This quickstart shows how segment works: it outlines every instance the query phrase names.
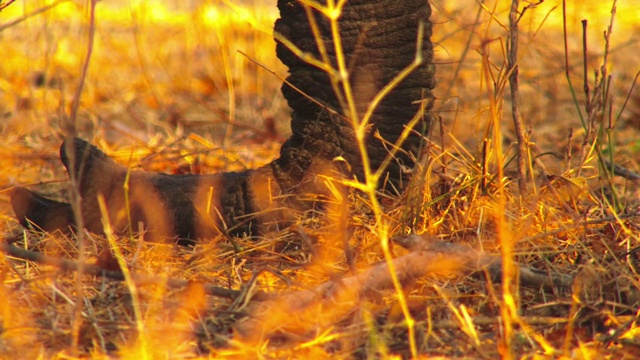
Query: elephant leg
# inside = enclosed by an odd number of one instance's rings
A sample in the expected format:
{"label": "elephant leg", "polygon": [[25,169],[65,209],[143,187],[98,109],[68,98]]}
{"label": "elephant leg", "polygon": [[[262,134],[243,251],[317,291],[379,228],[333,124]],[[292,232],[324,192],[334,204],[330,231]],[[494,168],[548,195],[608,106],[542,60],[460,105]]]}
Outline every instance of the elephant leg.
{"label": "elephant leg", "polygon": [[[305,1],[281,0],[277,2],[281,15],[275,25],[278,58],[289,68],[290,75],[281,90],[292,110],[292,135],[283,145],[278,163],[286,170],[309,158],[324,156],[330,159],[339,156],[345,159],[353,173],[360,180],[364,179],[362,156],[354,135],[353,123],[362,123],[369,110],[373,110],[367,124],[366,150],[373,172],[386,164],[385,160],[410,124],[415,123],[414,130],[399,146],[399,150],[385,168],[383,178],[388,178],[397,190],[406,185],[409,175],[420,148],[423,134],[429,132],[430,118],[428,111],[432,106],[435,71],[433,64],[433,48],[431,42],[430,6],[426,0],[350,0],[343,5],[339,19],[339,39],[335,38],[330,21],[316,6],[305,5]],[[340,68],[339,59],[343,58],[349,78],[330,77],[325,71],[297,56],[283,39],[291,43],[301,52],[323,62],[336,71]],[[317,32],[309,21],[309,14],[313,17]],[[326,6],[327,1],[318,1],[319,5]],[[404,79],[397,78],[401,73],[405,74]],[[357,113],[349,109],[352,104]],[[378,97],[387,90],[386,96]]]}

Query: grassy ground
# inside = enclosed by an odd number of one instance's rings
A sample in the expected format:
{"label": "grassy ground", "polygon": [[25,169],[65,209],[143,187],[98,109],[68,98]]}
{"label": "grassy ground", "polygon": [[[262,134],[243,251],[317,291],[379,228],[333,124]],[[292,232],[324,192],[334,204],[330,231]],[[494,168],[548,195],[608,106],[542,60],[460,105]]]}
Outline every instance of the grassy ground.
{"label": "grassy ground", "polygon": [[[367,196],[353,192],[344,203],[351,215],[347,224],[332,216],[296,225],[295,230],[269,234],[259,239],[216,239],[192,249],[112,238],[132,271],[194,281],[188,287],[173,289],[156,282],[136,285],[60,272],[55,268],[0,256],[0,357],[149,357],[361,357],[411,354],[402,298],[416,321],[414,341],[420,354],[490,359],[511,354],[515,357],[634,358],[640,356],[638,251],[640,230],[638,181],[610,174],[611,162],[635,173],[640,173],[640,91],[630,92],[640,65],[636,0],[619,1],[608,46],[606,92],[587,106],[583,80],[586,67],[590,96],[598,91],[593,72],[601,69],[606,47],[603,33],[611,22],[611,2],[568,2],[564,21],[561,2],[548,1],[525,12],[520,23],[520,113],[526,124],[531,159],[526,194],[518,189],[514,156],[516,143],[507,76],[508,1],[473,3],[432,1],[438,75],[435,110],[441,119],[433,131],[412,192],[381,203],[385,225],[394,236],[414,231],[482,250],[552,274],[565,274],[575,278],[571,291],[523,290],[517,292],[479,276],[464,277],[453,271],[443,276],[420,279],[400,296],[391,290],[361,301],[349,311],[325,308],[297,329],[283,329],[277,337],[249,340],[229,339],[229,327],[245,307],[203,293],[203,283],[238,289],[250,283],[270,293],[311,287],[382,260],[381,225],[374,220]],[[97,3],[93,50],[88,62],[90,11],[89,3],[14,2],[0,13],[0,168],[0,216],[5,240],[58,257],[78,259],[76,240],[56,234],[27,234],[13,218],[7,191],[16,184],[54,195],[70,186],[56,152],[63,136],[73,130],[121,162],[142,169],[172,173],[208,173],[257,167],[276,157],[280,142],[288,136],[289,111],[278,90],[287,70],[276,60],[271,31],[277,12],[272,2],[132,2],[122,0]],[[88,234],[86,259],[101,264],[108,240]],[[76,118],[72,116],[78,84],[84,84]],[[294,315],[286,307],[271,315],[273,320]],[[587,51],[583,51],[582,19],[587,19]],[[84,81],[81,74],[85,63],[89,65]],[[395,247],[395,257],[406,251]],[[568,61],[565,55],[565,24]]]}

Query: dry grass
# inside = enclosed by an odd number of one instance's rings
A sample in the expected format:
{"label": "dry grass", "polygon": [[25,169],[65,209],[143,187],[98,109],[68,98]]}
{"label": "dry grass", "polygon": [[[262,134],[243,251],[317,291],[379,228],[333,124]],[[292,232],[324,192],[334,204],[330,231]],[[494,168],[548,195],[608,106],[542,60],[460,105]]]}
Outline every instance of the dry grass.
{"label": "dry grass", "polygon": [[[411,191],[400,198],[376,198],[366,185],[360,192],[338,193],[327,215],[298,224],[294,228],[252,239],[217,239],[189,248],[85,234],[87,261],[110,267],[104,249],[118,249],[131,272],[192,281],[188,287],[172,288],[159,281],[134,284],[59,272],[55,268],[0,256],[0,357],[119,357],[144,358],[209,356],[218,357],[284,357],[303,358],[432,355],[480,358],[515,357],[636,358],[640,355],[638,250],[640,246],[638,182],[611,175],[602,165],[606,160],[636,173],[640,172],[640,135],[638,129],[639,90],[626,100],[640,65],[636,18],[637,0],[619,1],[606,65],[608,79],[589,129],[583,84],[585,57],[591,96],[596,92],[592,73],[603,63],[605,44],[601,33],[609,27],[611,3],[567,4],[567,35],[570,90],[565,71],[563,25],[561,3],[547,2],[527,11],[520,23],[520,112],[527,126],[531,162],[527,194],[520,194],[515,179],[515,139],[507,91],[508,1],[486,2],[484,8],[443,1],[432,2],[438,81],[436,111],[443,120],[434,130]],[[89,4],[66,2],[1,30],[0,82],[0,186],[30,185],[41,192],[68,191],[67,177],[56,155],[60,140],[72,127],[121,162],[142,169],[172,173],[207,173],[256,167],[272,160],[288,130],[288,110],[279,93],[280,80],[235,51],[240,50],[283,77],[287,72],[276,59],[271,31],[277,13],[273,3],[247,5],[109,1],[98,3],[95,42],[77,118],[71,125],[69,115],[87,50]],[[247,304],[206,295],[204,284],[245,290],[240,301],[257,289],[275,294],[287,289],[308,289],[406,251],[386,244],[390,234],[424,233],[493,253],[548,273],[575,276],[571,292],[507,288],[480,276],[463,277],[455,274],[418,280],[412,287],[387,291],[359,301],[357,306],[314,307],[310,316],[282,308],[269,316],[274,324],[297,315],[304,324],[281,329],[277,337],[250,339],[230,338],[230,325],[243,315]],[[6,190],[1,191],[0,204],[4,236],[27,248],[68,259],[80,258],[75,239],[62,236],[25,233],[13,218]],[[48,2],[15,2],[0,13],[2,24],[45,7]],[[589,19],[585,53],[580,20]]]}

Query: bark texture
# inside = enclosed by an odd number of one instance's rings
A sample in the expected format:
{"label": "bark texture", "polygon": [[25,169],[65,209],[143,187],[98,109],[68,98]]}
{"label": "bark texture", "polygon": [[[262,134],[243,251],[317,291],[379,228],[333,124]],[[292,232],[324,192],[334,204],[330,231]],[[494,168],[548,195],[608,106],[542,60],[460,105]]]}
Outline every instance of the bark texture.
{"label": "bark texture", "polygon": [[[343,81],[333,82],[326,72],[304,61],[280,41],[276,41],[278,56],[289,69],[290,75],[281,89],[292,110],[292,136],[282,145],[280,157],[264,167],[242,172],[228,172],[209,175],[170,175],[129,170],[108,157],[94,146],[78,138],[67,139],[61,147],[60,156],[71,176],[77,180],[84,226],[90,231],[102,233],[104,215],[100,213],[97,198],[104,197],[110,221],[116,230],[122,232],[132,225],[135,231],[144,230],[154,240],[169,238],[195,239],[208,238],[222,232],[228,234],[254,234],[280,225],[296,218],[300,212],[313,208],[317,199],[326,194],[319,174],[363,178],[363,164],[345,102],[338,100],[346,97]],[[430,7],[426,0],[350,0],[344,5],[338,24],[341,43],[349,76],[357,116],[361,119],[377,94],[415,60],[417,48],[421,48],[424,61],[387,94],[373,113],[367,130],[366,147],[373,171],[380,167],[409,122],[417,116],[420,120],[414,132],[407,138],[389,165],[381,187],[391,183],[394,189],[401,189],[406,184],[407,172],[402,169],[412,167],[421,143],[420,132],[429,132],[429,117],[424,111],[431,107],[431,90],[435,85],[432,61]],[[326,49],[326,60],[337,70],[336,38],[332,35],[330,20],[302,2],[278,0],[281,17],[275,24],[276,39],[285,38],[306,55],[322,60],[321,45]],[[12,204],[17,217],[24,226],[35,225],[46,232],[74,227],[74,216],[69,204],[49,200],[24,188],[16,188],[12,194]],[[419,29],[423,29],[421,46],[417,47]],[[319,36],[314,36],[313,23],[317,24]],[[339,156],[347,163],[333,161]]]}

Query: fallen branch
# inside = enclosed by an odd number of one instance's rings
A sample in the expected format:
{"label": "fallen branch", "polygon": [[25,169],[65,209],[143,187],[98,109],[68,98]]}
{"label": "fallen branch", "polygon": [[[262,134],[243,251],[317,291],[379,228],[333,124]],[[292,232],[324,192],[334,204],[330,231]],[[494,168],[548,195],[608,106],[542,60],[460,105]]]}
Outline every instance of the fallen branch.
{"label": "fallen branch", "polygon": [[[327,322],[337,321],[356,308],[361,299],[394,288],[387,263],[381,262],[365,269],[356,275],[326,282],[311,289],[300,290],[280,295],[271,300],[252,303],[248,308],[249,318],[235,324],[234,329],[238,335],[247,341],[255,341],[267,334],[279,329],[295,332],[306,332],[309,327],[318,325],[318,321]],[[408,254],[394,259],[393,264],[397,272],[397,276],[403,286],[407,286],[419,278],[427,276],[458,274],[469,274],[480,271],[487,271],[493,279],[500,279],[502,270],[500,256],[490,255],[467,246],[421,237],[417,235],[411,235],[403,238],[395,239],[400,245],[412,251]],[[551,288],[570,289],[572,282],[571,277],[563,275],[552,275],[522,266],[519,266],[519,278],[521,286],[532,288]]]}
{"label": "fallen branch", "polygon": [[[307,314],[317,318],[318,307],[342,308],[335,314],[342,316],[356,305],[360,299],[371,296],[393,287],[387,263],[381,262],[362,270],[359,274],[323,283],[311,289],[294,291],[289,293],[268,295],[260,291],[250,296],[253,301],[248,308],[249,317],[235,325],[236,332],[245,338],[272,331],[281,326],[309,324],[316,324],[316,321],[300,321]],[[501,260],[499,256],[487,254],[467,246],[433,239],[429,239],[416,235],[412,235],[394,239],[394,241],[412,252],[393,260],[400,281],[405,287],[420,277],[457,274],[462,275],[485,271],[495,280],[500,280],[502,271]],[[0,251],[13,257],[55,267],[65,272],[76,272],[81,264],[77,261],[62,259],[5,243],[0,243]],[[519,266],[520,285],[527,288],[560,289],[570,289],[573,279],[565,275],[553,275],[523,266]],[[194,282],[188,280],[134,273],[133,278],[138,286],[149,284],[163,284],[171,288],[183,288]],[[243,291],[224,288],[204,283],[203,288],[208,295],[236,300],[248,294]],[[108,270],[93,264],[83,264],[84,274],[123,281],[124,277],[121,271]],[[275,322],[270,320],[277,318],[280,313],[289,321],[281,319]],[[250,299],[243,299],[245,303]]]}
{"label": "fallen branch", "polygon": [[[533,316],[524,316],[520,319],[525,323],[531,326],[551,326],[561,324],[565,324],[569,322],[568,317],[555,317]],[[482,326],[497,325],[501,323],[501,317],[497,316],[477,316],[470,319],[475,326]],[[460,322],[453,320],[440,320],[432,324],[432,329],[456,329],[460,327]]]}
{"label": "fallen branch", "polygon": [[622,177],[628,180],[635,181],[640,181],[640,174],[637,173],[617,164],[613,164],[607,160],[603,160],[604,165],[609,169],[613,169],[612,174],[618,176]]}

